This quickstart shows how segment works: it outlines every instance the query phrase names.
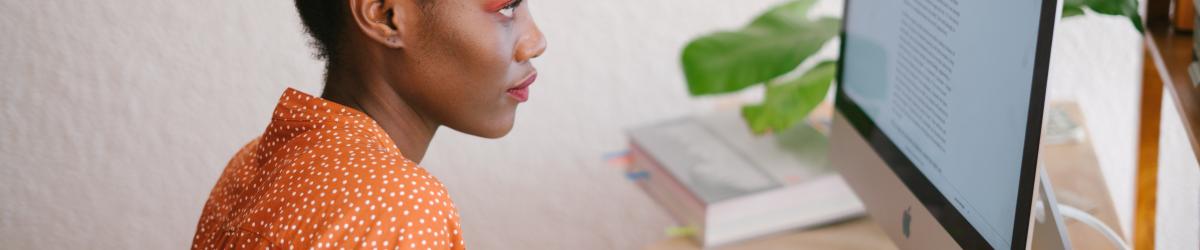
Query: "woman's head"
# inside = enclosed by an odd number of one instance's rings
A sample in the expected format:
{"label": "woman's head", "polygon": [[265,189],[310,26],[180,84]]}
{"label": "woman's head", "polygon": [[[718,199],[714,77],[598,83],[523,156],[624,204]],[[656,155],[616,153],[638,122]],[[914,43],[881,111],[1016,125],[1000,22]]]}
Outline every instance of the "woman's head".
{"label": "woman's head", "polygon": [[[368,74],[353,77],[366,81],[377,80],[388,85],[388,93],[370,93],[366,95],[395,95],[423,117],[465,133],[492,138],[500,137],[508,133],[512,126],[516,106],[528,97],[527,87],[537,73],[529,60],[541,55],[545,48],[544,38],[534,22],[527,5],[518,0],[296,0],[296,6],[305,25],[315,41],[319,56],[327,60],[329,73]],[[379,91],[369,86],[356,86],[346,88],[358,91]]]}

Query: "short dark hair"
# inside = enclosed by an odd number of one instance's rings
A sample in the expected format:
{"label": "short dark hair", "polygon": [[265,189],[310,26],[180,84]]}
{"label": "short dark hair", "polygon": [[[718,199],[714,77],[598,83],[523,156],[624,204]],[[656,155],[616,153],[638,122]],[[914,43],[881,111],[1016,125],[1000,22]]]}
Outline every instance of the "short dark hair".
{"label": "short dark hair", "polygon": [[323,59],[327,60],[327,66],[333,58],[338,48],[345,24],[348,20],[348,3],[344,0],[295,0],[295,4],[306,31],[312,38],[311,44],[317,50],[315,56],[319,59]]}

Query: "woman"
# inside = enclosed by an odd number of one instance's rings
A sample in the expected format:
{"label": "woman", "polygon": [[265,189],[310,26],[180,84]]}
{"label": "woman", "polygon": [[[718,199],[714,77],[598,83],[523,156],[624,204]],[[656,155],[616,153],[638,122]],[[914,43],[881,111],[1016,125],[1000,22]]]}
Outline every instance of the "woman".
{"label": "woman", "polygon": [[326,59],[325,90],[320,98],[288,88],[280,99],[265,133],[241,149],[231,160],[212,191],[201,216],[192,249],[261,248],[355,248],[464,249],[457,213],[442,183],[418,166],[436,130],[442,126],[489,139],[505,136],[512,127],[516,106],[528,99],[529,87],[538,75],[529,61],[544,52],[545,41],[522,0],[295,0],[297,8],[321,58]]}

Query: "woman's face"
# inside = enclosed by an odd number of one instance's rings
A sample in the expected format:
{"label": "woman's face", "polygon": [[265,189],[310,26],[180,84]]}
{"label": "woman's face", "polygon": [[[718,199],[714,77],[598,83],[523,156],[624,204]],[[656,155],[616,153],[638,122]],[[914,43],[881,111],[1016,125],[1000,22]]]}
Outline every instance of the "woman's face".
{"label": "woman's face", "polygon": [[534,22],[527,4],[517,0],[424,0],[429,2],[416,11],[405,11],[410,17],[397,17],[401,23],[407,23],[403,36],[404,48],[384,57],[388,63],[404,69],[389,70],[388,77],[403,99],[423,115],[455,130],[482,137],[497,138],[506,135],[512,128],[517,105],[529,99],[529,87],[538,75],[530,60],[543,52],[546,45],[542,34]]}

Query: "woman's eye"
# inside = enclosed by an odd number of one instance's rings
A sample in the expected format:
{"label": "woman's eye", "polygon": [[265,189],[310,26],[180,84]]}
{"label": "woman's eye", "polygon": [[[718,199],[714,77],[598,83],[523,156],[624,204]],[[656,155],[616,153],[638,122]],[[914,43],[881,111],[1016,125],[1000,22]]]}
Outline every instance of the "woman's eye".
{"label": "woman's eye", "polygon": [[511,5],[505,7],[500,10],[499,11],[500,14],[506,16],[504,17],[512,18],[515,10],[516,8],[516,6]]}
{"label": "woman's eye", "polygon": [[516,10],[523,2],[525,0],[511,0],[502,7],[498,12],[500,14],[508,18],[513,18]]}

